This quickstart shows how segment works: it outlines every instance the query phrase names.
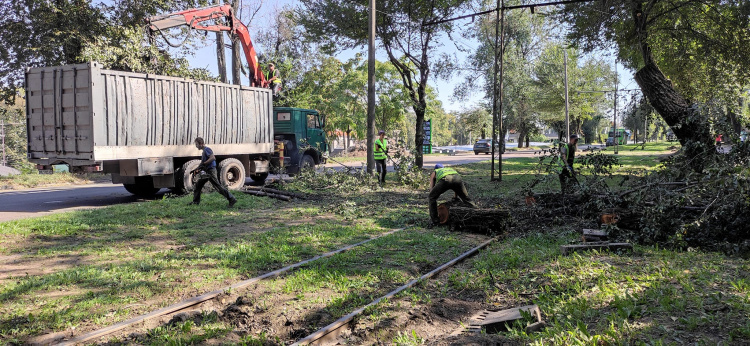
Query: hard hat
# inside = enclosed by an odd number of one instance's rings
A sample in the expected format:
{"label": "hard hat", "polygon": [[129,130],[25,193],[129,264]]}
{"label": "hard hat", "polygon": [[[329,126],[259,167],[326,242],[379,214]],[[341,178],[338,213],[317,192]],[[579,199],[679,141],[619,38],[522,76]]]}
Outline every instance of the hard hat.
{"label": "hard hat", "polygon": [[444,168],[443,164],[438,163],[438,164],[435,165],[435,169],[437,169]]}
{"label": "hard hat", "polygon": [[378,135],[385,134],[385,131],[383,130],[379,130]]}

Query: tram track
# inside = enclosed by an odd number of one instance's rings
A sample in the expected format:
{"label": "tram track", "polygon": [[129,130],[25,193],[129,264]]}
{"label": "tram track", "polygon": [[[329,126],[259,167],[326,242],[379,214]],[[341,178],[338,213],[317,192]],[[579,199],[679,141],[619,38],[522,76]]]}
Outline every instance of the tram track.
{"label": "tram track", "polygon": [[285,273],[303,266],[315,261],[333,256],[353,249],[376,240],[409,228],[410,227],[403,227],[386,232],[357,243],[346,246],[311,258],[252,278],[238,282],[229,286],[199,295],[151,312],[147,314],[140,315],[122,322],[78,336],[76,336],[69,340],[64,340],[56,345],[74,345],[94,340],[111,334],[116,332],[159,317],[180,312],[215,298],[224,293],[244,288],[261,281],[277,277]]}
{"label": "tram track", "polygon": [[368,304],[360,307],[323,328],[320,329],[304,338],[297,341],[291,346],[333,344],[340,331],[348,326],[355,318],[363,313],[369,308],[374,306],[386,299],[390,299],[399,293],[425,280],[429,279],[469,257],[473,256],[480,250],[495,242],[498,238],[494,237],[436,268],[428,273],[410,281],[406,284],[395,289],[385,295],[374,300]]}

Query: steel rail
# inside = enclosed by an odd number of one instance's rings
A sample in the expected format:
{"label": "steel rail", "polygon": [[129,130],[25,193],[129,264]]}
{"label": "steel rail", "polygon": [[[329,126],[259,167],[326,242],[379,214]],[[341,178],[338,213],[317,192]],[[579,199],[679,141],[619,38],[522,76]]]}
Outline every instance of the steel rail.
{"label": "steel rail", "polygon": [[286,272],[304,265],[319,259],[326,258],[344,252],[361,245],[397,232],[407,229],[407,227],[392,230],[360,242],[332,251],[311,258],[256,277],[239,282],[227,287],[209,292],[145,314],[130,319],[105,328],[93,331],[88,333],[60,343],[57,345],[73,345],[84,342],[110,334],[133,325],[153,318],[158,317],[189,308],[196,305],[214,298],[228,291],[234,290],[246,287],[259,281],[276,277]]}
{"label": "steel rail", "polygon": [[324,344],[318,342],[331,334],[335,335],[339,329],[347,325],[357,316],[364,312],[368,308],[377,304],[384,300],[392,297],[404,290],[412,287],[416,284],[422,281],[430,278],[479,251],[498,239],[498,237],[494,237],[453,259],[428,273],[417,278],[362,307],[344,316],[325,327],[292,344],[292,346],[316,344]]}

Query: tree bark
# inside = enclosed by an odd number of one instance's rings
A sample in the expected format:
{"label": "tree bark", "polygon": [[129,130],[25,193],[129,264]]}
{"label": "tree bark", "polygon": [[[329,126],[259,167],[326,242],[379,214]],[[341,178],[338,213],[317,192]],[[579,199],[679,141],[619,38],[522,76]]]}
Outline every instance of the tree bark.
{"label": "tree bark", "polygon": [[[242,63],[240,59],[241,50],[241,46],[239,41],[236,37],[232,41],[232,70],[233,84],[237,85],[241,85],[241,71],[240,73]],[[239,15],[239,0],[234,0],[232,5],[235,15]]]}
{"label": "tree bark", "polygon": [[684,148],[686,156],[690,159],[691,168],[696,171],[701,171],[707,158],[716,153],[707,118],[701,114],[696,107],[692,107],[689,103],[672,85],[656,64],[654,60],[647,40],[648,36],[647,29],[649,13],[643,11],[643,4],[639,1],[633,1],[633,16],[636,34],[645,66],[635,73],[635,80],[650,103],[670,127]]}
{"label": "tree bark", "polygon": [[216,35],[217,62],[220,80],[223,83],[227,83],[227,76],[226,63],[224,51],[224,45],[223,32],[217,32]]}
{"label": "tree bark", "polygon": [[[216,46],[217,60],[217,64],[220,80],[223,83],[227,83],[227,75],[225,54],[224,33],[222,32],[216,32]],[[214,0],[212,4],[218,5],[220,4],[220,0]]]}

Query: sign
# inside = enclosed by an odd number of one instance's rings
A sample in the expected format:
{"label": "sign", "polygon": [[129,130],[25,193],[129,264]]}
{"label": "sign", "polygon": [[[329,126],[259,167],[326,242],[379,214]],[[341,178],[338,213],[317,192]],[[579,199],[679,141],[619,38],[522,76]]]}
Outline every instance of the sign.
{"label": "sign", "polygon": [[423,154],[427,154],[432,153],[431,136],[432,132],[432,128],[431,119],[429,120],[425,120],[423,123],[424,134],[423,144],[422,148]]}

